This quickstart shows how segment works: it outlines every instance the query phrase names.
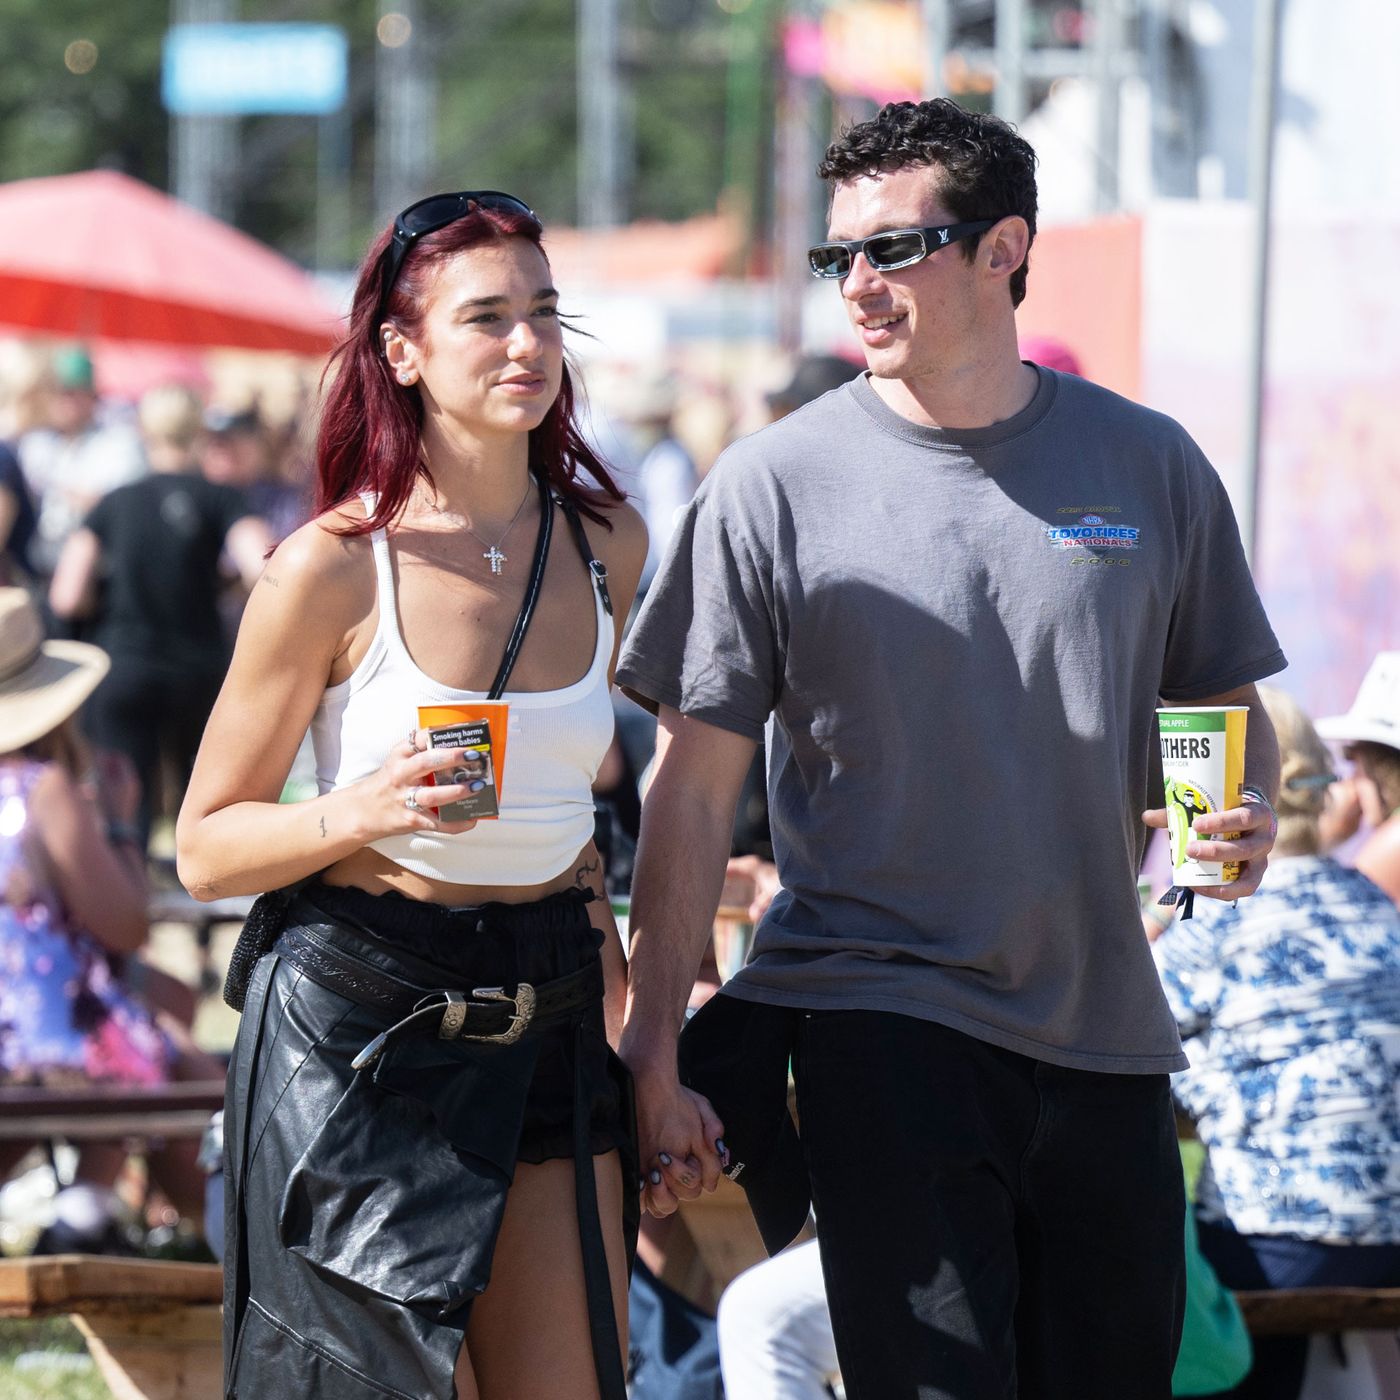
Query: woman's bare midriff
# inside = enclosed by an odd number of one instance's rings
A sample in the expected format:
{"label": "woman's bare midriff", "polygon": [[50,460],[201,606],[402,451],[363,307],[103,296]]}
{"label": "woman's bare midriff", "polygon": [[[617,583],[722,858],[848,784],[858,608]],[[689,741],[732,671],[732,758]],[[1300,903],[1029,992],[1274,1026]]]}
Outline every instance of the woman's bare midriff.
{"label": "woman's bare midriff", "polygon": [[351,887],[378,894],[395,891],[409,898],[454,907],[473,906],[489,902],[525,903],[576,887],[576,870],[574,861],[558,876],[548,882],[532,885],[487,886],[457,884],[424,877],[397,864],[367,846],[327,868],[319,877],[327,885]]}

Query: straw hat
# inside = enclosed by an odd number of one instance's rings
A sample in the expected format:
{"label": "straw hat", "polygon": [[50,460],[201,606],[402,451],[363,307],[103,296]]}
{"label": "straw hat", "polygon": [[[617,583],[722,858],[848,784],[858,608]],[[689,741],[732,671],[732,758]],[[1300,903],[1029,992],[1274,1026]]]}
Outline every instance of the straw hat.
{"label": "straw hat", "polygon": [[1315,726],[1323,738],[1335,741],[1368,741],[1400,749],[1400,651],[1380,652],[1370,666],[1348,714],[1320,719]]}
{"label": "straw hat", "polygon": [[14,752],[50,732],[76,711],[107,673],[110,664],[107,654],[95,646],[81,642],[44,640],[43,624],[29,595],[23,588],[0,588],[0,753]]}

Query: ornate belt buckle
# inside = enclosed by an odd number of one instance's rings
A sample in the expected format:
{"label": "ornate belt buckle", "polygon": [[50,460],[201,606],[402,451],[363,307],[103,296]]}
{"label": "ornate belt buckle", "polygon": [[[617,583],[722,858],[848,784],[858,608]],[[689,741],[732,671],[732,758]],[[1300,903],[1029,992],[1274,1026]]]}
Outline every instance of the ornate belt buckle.
{"label": "ornate belt buckle", "polygon": [[[532,985],[521,982],[514,996],[507,995],[502,987],[473,988],[472,997],[480,1001],[508,1003],[513,1007],[508,1028],[501,1033],[485,1035],[461,1034],[459,1039],[508,1045],[517,1042],[531,1022],[536,1006],[536,992]],[[462,1009],[462,1019],[465,1020],[465,1003]]]}

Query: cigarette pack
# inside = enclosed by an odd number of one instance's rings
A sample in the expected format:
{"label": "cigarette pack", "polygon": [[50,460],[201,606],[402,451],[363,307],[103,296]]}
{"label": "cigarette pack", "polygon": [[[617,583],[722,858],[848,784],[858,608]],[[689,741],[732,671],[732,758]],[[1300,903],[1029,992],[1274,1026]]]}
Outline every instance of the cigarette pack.
{"label": "cigarette pack", "polygon": [[505,740],[508,705],[489,701],[471,706],[419,706],[419,724],[426,728],[431,749],[462,749],[463,759],[427,778],[431,785],[465,784],[470,790],[470,796],[438,808],[438,817],[445,822],[489,822],[501,815],[501,795],[505,779]]}
{"label": "cigarette pack", "polygon": [[460,750],[462,758],[428,778],[431,785],[467,785],[469,797],[437,807],[438,819],[449,822],[498,818],[499,803],[489,721],[478,721],[428,728],[429,745],[434,748]]}

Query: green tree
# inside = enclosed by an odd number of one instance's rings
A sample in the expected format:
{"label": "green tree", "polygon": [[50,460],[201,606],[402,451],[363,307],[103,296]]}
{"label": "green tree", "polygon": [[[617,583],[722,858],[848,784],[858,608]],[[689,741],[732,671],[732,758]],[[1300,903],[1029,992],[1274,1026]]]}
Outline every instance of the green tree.
{"label": "green tree", "polygon": [[[573,222],[577,215],[577,57],[575,0],[420,0],[420,18],[437,90],[434,142],[437,187],[498,187],[519,191],[551,222]],[[120,6],[96,8],[87,0],[0,0],[0,179],[10,180],[110,165],[165,189],[169,186],[170,122],[160,97],[161,48],[170,17],[170,0],[127,0]],[[624,77],[630,101],[632,139],[627,211],[632,217],[682,218],[715,209],[724,175],[728,33],[735,20],[713,0],[620,0]],[[228,176],[234,223],[306,263],[314,257],[319,126],[313,118],[269,115],[237,119],[239,160]],[[341,230],[335,252],[349,266],[374,230],[373,185],[377,0],[242,0],[233,7],[243,21],[331,22],[345,28],[350,42],[350,227]],[[70,49],[84,40],[93,50]]]}
{"label": "green tree", "polygon": [[117,167],[159,186],[166,185],[168,169],[168,125],[159,94],[160,45],[168,17],[168,0],[124,0],[121,5],[98,7],[85,0],[0,0],[0,178],[9,180],[65,173],[100,166]]}

